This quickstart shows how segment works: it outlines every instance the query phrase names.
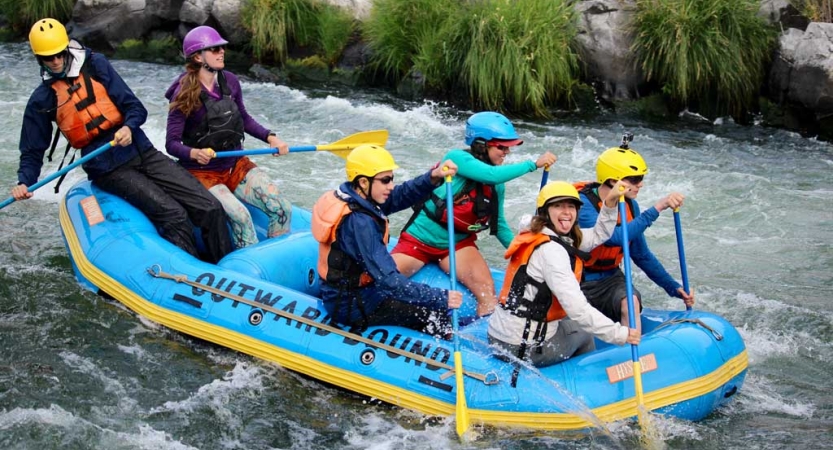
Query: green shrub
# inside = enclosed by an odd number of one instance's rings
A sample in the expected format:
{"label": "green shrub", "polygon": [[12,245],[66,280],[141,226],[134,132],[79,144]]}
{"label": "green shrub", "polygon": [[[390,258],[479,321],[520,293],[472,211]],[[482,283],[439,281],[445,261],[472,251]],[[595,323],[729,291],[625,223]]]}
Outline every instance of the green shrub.
{"label": "green shrub", "polygon": [[792,3],[805,15],[813,21],[829,23],[833,22],[833,0],[793,0]]}
{"label": "green shrub", "polygon": [[247,0],[241,10],[241,19],[243,27],[251,33],[251,48],[254,55],[257,59],[269,58],[281,64],[286,61],[288,49],[292,42],[302,46],[310,45],[317,24],[316,7],[311,0]]}
{"label": "green shrub", "polygon": [[349,40],[353,34],[355,27],[355,22],[352,16],[345,10],[338,7],[327,5],[322,5],[317,16],[318,20],[317,29],[317,40],[316,45],[324,58],[330,65],[334,65],[340,57]]}
{"label": "green shrub", "polygon": [[74,0],[0,0],[0,12],[8,21],[12,26],[12,28],[28,35],[28,31],[36,21],[45,18],[53,18],[65,24],[71,17],[72,9],[74,4]]}
{"label": "green shrub", "polygon": [[707,104],[716,111],[743,115],[754,103],[775,38],[774,30],[756,16],[760,3],[755,0],[637,0],[637,11],[634,23],[635,37],[632,49],[648,80],[655,80],[663,85],[663,91],[673,99],[687,105],[692,101]]}
{"label": "green shrub", "polygon": [[374,0],[369,19],[363,24],[363,33],[365,40],[373,51],[373,64],[381,71],[397,80],[407,74],[414,64],[414,58],[419,52],[424,41],[437,31],[448,17],[455,14],[459,9],[459,0]]}
{"label": "green shrub", "polygon": [[395,79],[399,79],[412,70],[419,70],[425,78],[426,85],[433,89],[450,92],[462,90],[468,94],[468,102],[475,107],[498,110],[530,111],[539,116],[548,116],[547,104],[568,98],[577,76],[577,57],[570,44],[576,34],[575,13],[570,0],[528,0],[521,2],[506,0],[483,0],[468,2],[437,0],[376,0],[363,34],[373,50],[376,64]]}
{"label": "green shrub", "polygon": [[531,111],[539,116],[548,116],[547,105],[568,96],[577,76],[577,56],[570,46],[576,34],[575,11],[570,0],[528,0],[521,2],[509,0],[493,0],[470,3],[469,12],[451,20],[460,20],[460,27],[471,35],[471,45],[463,62],[462,75],[467,81],[472,102],[488,109],[508,109],[520,111]]}
{"label": "green shrub", "polygon": [[146,42],[136,39],[128,39],[120,43],[115,51],[114,57],[118,59],[123,59],[175,64],[183,62],[181,54],[181,47],[179,43],[175,38],[169,36],[163,38],[150,40]]}

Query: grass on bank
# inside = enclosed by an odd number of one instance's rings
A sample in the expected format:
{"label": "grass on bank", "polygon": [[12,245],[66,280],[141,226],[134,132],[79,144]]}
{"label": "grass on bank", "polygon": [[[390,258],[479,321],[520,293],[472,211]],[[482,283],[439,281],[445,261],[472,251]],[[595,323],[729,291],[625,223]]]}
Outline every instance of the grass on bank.
{"label": "grass on bank", "polygon": [[833,0],[792,0],[791,3],[800,11],[812,21],[829,23],[833,22]]}
{"label": "grass on bank", "polygon": [[764,71],[775,41],[775,31],[756,15],[760,3],[755,0],[637,0],[637,11],[634,22],[635,36],[632,49],[648,80],[653,80],[663,85],[663,91],[674,100],[686,105],[693,103],[710,106],[713,112],[741,115],[753,107],[764,76]]}
{"label": "grass on bank", "polygon": [[548,105],[562,99],[569,99],[570,89],[577,81],[577,57],[571,46],[576,31],[574,10],[569,0],[529,0],[522,2],[507,0],[482,0],[474,2],[460,2],[456,0],[376,0],[369,19],[364,25],[364,37],[373,50],[374,61],[379,69],[395,80],[401,79],[412,70],[418,70],[425,78],[426,85],[441,92],[464,92],[466,99],[472,106],[486,109],[530,112],[539,116],[548,116]]}
{"label": "grass on bank", "polygon": [[353,19],[345,10],[316,0],[246,0],[241,9],[241,21],[243,26],[251,35],[250,46],[255,57],[259,60],[269,60],[283,65],[287,60],[289,49],[295,46],[303,48],[308,47],[313,51],[318,53],[332,65],[337,61],[353,33],[355,28]]}
{"label": "grass on bank", "polygon": [[74,0],[0,0],[0,15],[4,16],[14,30],[20,32],[25,32],[28,36],[28,31],[36,21],[45,18],[53,18],[62,23],[66,23],[71,17],[72,11],[74,4]]}

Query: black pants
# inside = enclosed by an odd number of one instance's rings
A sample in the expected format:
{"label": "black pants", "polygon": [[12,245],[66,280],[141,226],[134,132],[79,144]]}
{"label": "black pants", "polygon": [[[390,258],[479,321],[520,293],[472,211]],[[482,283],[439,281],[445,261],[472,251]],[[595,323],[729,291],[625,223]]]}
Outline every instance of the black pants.
{"label": "black pants", "polygon": [[177,163],[155,149],[151,149],[130,160],[116,169],[93,180],[99,188],[124,199],[144,213],[158,229],[163,238],[173,243],[195,257],[199,257],[193,232],[193,225],[201,229],[207,252],[206,259],[214,264],[233,249],[227,226],[227,217],[219,201],[205,189],[201,183]]}
{"label": "black pants", "polygon": [[[448,316],[445,312],[437,311],[424,307],[401,301],[388,299],[382,302],[372,313],[367,315],[366,326],[389,325],[396,325],[412,329],[433,335],[442,337],[451,332],[451,325]],[[354,323],[353,326],[360,326],[364,323]]]}

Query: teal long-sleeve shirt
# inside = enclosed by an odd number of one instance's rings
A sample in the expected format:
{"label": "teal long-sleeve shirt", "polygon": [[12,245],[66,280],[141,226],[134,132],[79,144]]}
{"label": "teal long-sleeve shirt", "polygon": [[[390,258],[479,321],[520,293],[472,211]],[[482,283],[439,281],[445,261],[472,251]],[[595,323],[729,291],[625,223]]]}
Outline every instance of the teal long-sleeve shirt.
{"label": "teal long-sleeve shirt", "polygon": [[[457,149],[448,152],[442,160],[452,160],[458,167],[457,175],[452,179],[452,190],[455,195],[462,189],[467,180],[494,185],[498,196],[498,213],[497,224],[490,224],[498,227],[497,238],[504,247],[508,247],[514,237],[514,233],[505,219],[503,206],[505,195],[504,183],[528,173],[536,171],[537,167],[534,161],[525,161],[513,164],[506,164],[499,166],[495,166],[482,162],[465,150]],[[408,233],[421,242],[432,247],[442,249],[448,248],[448,232],[446,227],[433,221],[422,210],[417,217],[407,229]],[[446,196],[446,189],[444,185],[435,189],[433,193],[444,200]],[[469,236],[465,233],[454,233],[456,243]],[[425,203],[425,208],[433,212],[434,207],[431,201]]]}

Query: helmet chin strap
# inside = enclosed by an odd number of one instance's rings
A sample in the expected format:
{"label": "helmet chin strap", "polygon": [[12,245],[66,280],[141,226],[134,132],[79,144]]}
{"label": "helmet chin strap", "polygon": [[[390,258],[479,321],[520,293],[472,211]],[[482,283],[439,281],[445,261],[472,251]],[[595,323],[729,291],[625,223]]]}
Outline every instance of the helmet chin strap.
{"label": "helmet chin strap", "polygon": [[[216,69],[207,64],[206,59],[203,55],[203,59],[202,66],[204,68],[211,73],[217,73],[217,72],[222,69]],[[201,54],[207,50],[201,50],[200,52]]]}
{"label": "helmet chin strap", "polygon": [[208,63],[203,62],[202,67],[212,73],[216,73],[218,70],[213,68],[207,64]]}

